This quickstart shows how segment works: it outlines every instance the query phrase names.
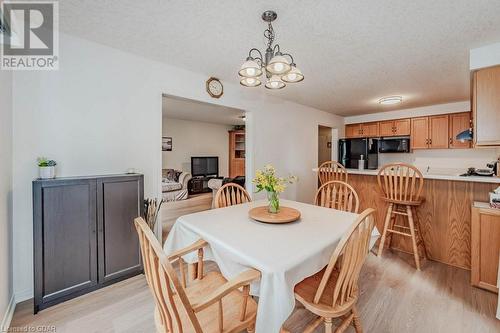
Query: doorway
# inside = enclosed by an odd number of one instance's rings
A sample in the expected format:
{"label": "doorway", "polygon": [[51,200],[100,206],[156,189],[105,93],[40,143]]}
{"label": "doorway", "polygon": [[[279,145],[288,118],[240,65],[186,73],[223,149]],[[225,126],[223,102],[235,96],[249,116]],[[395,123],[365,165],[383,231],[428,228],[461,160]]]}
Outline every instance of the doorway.
{"label": "doorway", "polygon": [[211,209],[215,192],[224,184],[230,182],[238,183],[243,186],[247,185],[245,165],[251,154],[248,148],[246,125],[246,112],[240,109],[168,95],[162,95],[162,179],[161,183],[163,204],[160,212],[161,220],[161,233],[164,239],[179,216]]}
{"label": "doorway", "polygon": [[332,128],[327,126],[318,125],[318,166],[327,161],[334,160],[333,155],[334,151],[333,146],[333,141]]}

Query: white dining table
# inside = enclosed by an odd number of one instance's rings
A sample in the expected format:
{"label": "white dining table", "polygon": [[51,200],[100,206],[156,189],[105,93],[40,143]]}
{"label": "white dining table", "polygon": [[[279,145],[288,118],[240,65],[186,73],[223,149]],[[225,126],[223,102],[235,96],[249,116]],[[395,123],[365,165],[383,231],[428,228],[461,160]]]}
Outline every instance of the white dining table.
{"label": "white dining table", "polygon": [[[305,278],[321,270],[328,262],[337,244],[347,230],[357,218],[358,214],[350,213],[288,200],[281,200],[281,205],[294,208],[301,212],[301,218],[297,221],[286,224],[266,224],[252,220],[248,215],[248,211],[253,207],[266,205],[268,201],[260,200],[254,202],[200,212],[179,217],[173,227],[164,245],[164,251],[168,254],[187,246],[201,238],[208,242],[209,246],[205,251],[205,260],[214,260],[225,278],[229,280],[250,267],[261,271],[261,279],[251,285],[251,294],[259,297],[256,324],[256,333],[277,333],[294,309],[294,286]],[[197,259],[196,254],[183,257],[187,262],[194,263]],[[371,247],[380,235],[375,227],[372,237]]]}

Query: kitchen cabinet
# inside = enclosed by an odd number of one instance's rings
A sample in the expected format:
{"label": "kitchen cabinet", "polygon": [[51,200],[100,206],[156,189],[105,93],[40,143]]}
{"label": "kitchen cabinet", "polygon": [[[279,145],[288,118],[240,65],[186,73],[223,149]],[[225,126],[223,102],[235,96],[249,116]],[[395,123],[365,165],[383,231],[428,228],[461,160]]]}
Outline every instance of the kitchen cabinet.
{"label": "kitchen cabinet", "polygon": [[361,124],[349,124],[345,126],[345,137],[348,138],[356,138],[361,136]]}
{"label": "kitchen cabinet", "polygon": [[380,131],[380,137],[401,136],[406,136],[410,135],[411,130],[410,119],[399,119],[397,120],[382,121],[379,123]]}
{"label": "kitchen cabinet", "polygon": [[500,146],[500,66],[487,68],[476,71],[473,76],[473,99],[472,104],[473,112],[474,134],[474,144],[477,146]]}
{"label": "kitchen cabinet", "polygon": [[461,112],[463,113],[449,114],[449,148],[471,148],[471,143],[472,142],[468,141],[461,142],[455,138],[460,133],[470,128],[471,126],[471,112]]}
{"label": "kitchen cabinet", "polygon": [[375,137],[379,136],[379,124],[378,122],[374,122],[372,123],[365,123],[361,124],[361,133],[362,137]]}
{"label": "kitchen cabinet", "polygon": [[448,148],[449,137],[448,122],[449,122],[448,115],[440,115],[436,116],[411,118],[411,145],[412,149],[429,149]]}
{"label": "kitchen cabinet", "polygon": [[411,124],[410,119],[399,119],[394,121],[394,126],[395,130],[394,132],[395,136],[409,136],[411,133]]}
{"label": "kitchen cabinet", "polygon": [[382,137],[393,136],[394,134],[394,121],[382,121],[379,124],[379,128],[381,138]]}
{"label": "kitchen cabinet", "polygon": [[460,148],[471,148],[471,142],[461,142],[455,139],[457,135],[471,126],[471,112],[460,112],[458,113],[410,118],[367,123],[349,124],[345,126],[345,137],[349,138],[410,136],[411,145],[411,149],[437,149]]}
{"label": "kitchen cabinet", "polygon": [[497,280],[500,250],[500,210],[490,208],[488,203],[474,202],[472,210],[471,233],[471,284],[478,287],[498,293]]}
{"label": "kitchen cabinet", "polygon": [[143,215],[143,175],[115,175],[113,176],[57,178],[33,180],[33,249],[34,271],[34,313],[59,303],[141,273],[142,267],[138,238],[132,219]]}
{"label": "kitchen cabinet", "polygon": [[379,122],[371,122],[369,123],[353,124],[349,124],[345,126],[345,138],[351,138],[374,137],[379,137]]}
{"label": "kitchen cabinet", "polygon": [[410,140],[412,149],[425,149],[429,148],[429,117],[420,117],[416,118],[411,118],[411,136]]}
{"label": "kitchen cabinet", "polygon": [[429,117],[429,148],[433,149],[444,148],[448,148],[449,140],[449,115],[439,115],[437,116],[433,116]]}

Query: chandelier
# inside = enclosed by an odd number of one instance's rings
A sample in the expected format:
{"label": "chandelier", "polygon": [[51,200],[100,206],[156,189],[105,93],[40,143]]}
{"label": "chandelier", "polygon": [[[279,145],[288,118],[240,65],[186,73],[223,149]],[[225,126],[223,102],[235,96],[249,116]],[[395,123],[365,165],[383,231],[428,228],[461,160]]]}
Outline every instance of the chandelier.
{"label": "chandelier", "polygon": [[285,87],[287,83],[294,83],[302,81],[305,77],[297,67],[291,54],[281,52],[279,44],[273,45],[275,38],[275,33],[271,23],[277,18],[277,13],[273,11],[265,11],[262,15],[262,19],[268,23],[268,27],[264,32],[264,36],[267,40],[267,48],[264,55],[256,48],[250,49],[248,56],[238,72],[241,77],[240,84],[247,87],[255,87],[261,85],[261,77],[264,72],[266,82],[265,87],[269,89],[281,89]]}

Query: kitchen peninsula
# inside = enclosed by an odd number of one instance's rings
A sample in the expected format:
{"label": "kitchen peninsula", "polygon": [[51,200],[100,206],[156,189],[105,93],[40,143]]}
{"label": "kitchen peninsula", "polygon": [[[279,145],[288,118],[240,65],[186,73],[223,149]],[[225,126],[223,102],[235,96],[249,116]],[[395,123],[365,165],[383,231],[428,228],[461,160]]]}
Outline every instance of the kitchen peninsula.
{"label": "kitchen peninsula", "polygon": [[[475,201],[488,202],[488,193],[500,186],[500,177],[461,176],[457,173],[448,173],[442,170],[422,170],[424,178],[424,186],[422,196],[426,199],[417,211],[417,215],[429,259],[465,269],[471,269],[471,232],[472,206]],[[349,176],[348,181],[358,193],[361,205],[361,211],[369,207],[376,207],[376,224],[378,229],[382,231],[387,204],[382,200],[382,194],[377,182],[377,170],[364,170],[348,169]],[[391,247],[411,253],[410,239],[395,236]]]}

